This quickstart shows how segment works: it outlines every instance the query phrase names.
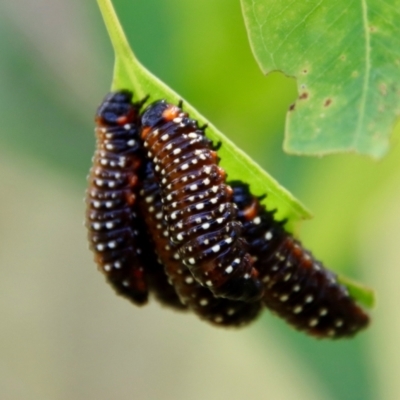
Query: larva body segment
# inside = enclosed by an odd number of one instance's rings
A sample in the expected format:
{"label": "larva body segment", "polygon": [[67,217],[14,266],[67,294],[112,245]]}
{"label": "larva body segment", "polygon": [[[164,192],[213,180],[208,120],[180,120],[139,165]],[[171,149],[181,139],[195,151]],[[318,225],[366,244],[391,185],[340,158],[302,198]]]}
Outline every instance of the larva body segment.
{"label": "larva body segment", "polygon": [[195,279],[204,286],[210,289],[215,296],[244,301],[256,301],[262,296],[262,286],[257,277],[257,271],[253,268],[251,256],[246,252],[246,243],[241,237],[241,224],[236,221],[236,208],[231,201],[232,191],[225,183],[225,172],[217,165],[218,157],[212,149],[212,145],[196,121],[192,119],[178,107],[161,100],[154,103],[147,108],[142,117],[142,138],[149,157],[154,162],[156,174],[161,186],[162,192],[164,214],[168,220],[170,242],[177,246],[182,262],[187,266]]}
{"label": "larva body segment", "polygon": [[367,326],[369,322],[369,318],[362,308],[358,306],[350,296],[346,288],[338,282],[335,274],[328,270],[308,251],[283,228],[283,224],[274,220],[273,212],[268,212],[256,197],[252,196],[247,185],[240,182],[231,182],[234,193],[233,198],[239,209],[239,219],[243,225],[243,234],[249,244],[249,251],[255,259],[255,265],[265,286],[263,302],[272,311],[297,329],[305,331],[311,335],[322,338],[337,338],[351,336]]}
{"label": "larva body segment", "polygon": [[182,303],[186,305],[197,315],[204,320],[218,326],[233,327],[242,326],[249,323],[255,319],[261,310],[261,302],[255,302],[249,303],[214,297],[211,291],[199,283],[195,280],[187,267],[181,262],[175,245],[169,242],[168,224],[164,217],[161,198],[161,190],[154,173],[152,163],[148,162],[146,166],[146,171],[141,192],[141,197],[140,201],[141,211],[154,244],[155,249],[160,261],[164,266],[166,274],[168,275],[172,284],[180,298]]}
{"label": "larva body segment", "polygon": [[139,256],[142,251],[139,237],[137,207],[137,198],[139,187],[139,173],[143,155],[139,135],[139,105],[131,103],[132,95],[129,91],[121,91],[108,94],[98,109],[96,116],[96,148],[89,177],[89,185],[86,198],[87,205],[86,222],[90,247],[94,254],[96,263],[118,294],[122,295],[138,305],[147,303],[148,289],[144,268]]}

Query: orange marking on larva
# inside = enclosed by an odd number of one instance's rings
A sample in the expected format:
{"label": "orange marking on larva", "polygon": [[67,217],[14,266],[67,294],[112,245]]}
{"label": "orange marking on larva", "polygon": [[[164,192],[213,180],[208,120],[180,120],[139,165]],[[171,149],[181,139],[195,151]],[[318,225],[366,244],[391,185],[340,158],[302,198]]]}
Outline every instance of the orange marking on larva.
{"label": "orange marking on larva", "polygon": [[218,156],[217,152],[211,150],[210,153],[210,157],[211,155],[212,161],[213,163],[217,163],[218,157]]}
{"label": "orange marking on larva", "polygon": [[163,111],[162,116],[166,121],[170,121],[177,117],[179,114],[181,110],[178,107],[171,104]]}
{"label": "orange marking on larva", "polygon": [[257,204],[258,206],[258,201],[255,199],[254,198],[250,206],[246,207],[242,212],[243,212],[243,215],[246,220],[252,220],[256,217],[258,213],[258,209]]}
{"label": "orange marking on larva", "polygon": [[226,171],[220,167],[218,167],[218,174],[224,181],[226,178]]}
{"label": "orange marking on larva", "polygon": [[226,186],[226,192],[227,192],[229,196],[233,196],[233,190],[230,186]]}
{"label": "orange marking on larva", "polygon": [[122,125],[126,124],[129,120],[128,116],[124,115],[125,116],[122,116],[118,118],[117,119],[117,123],[118,125]]}
{"label": "orange marking on larva", "polygon": [[138,184],[139,180],[138,176],[136,175],[131,175],[129,178],[129,184],[132,188],[136,186]]}
{"label": "orange marking on larva", "polygon": [[141,137],[144,141],[148,135],[152,130],[152,128],[150,127],[144,127],[142,130],[141,135]]}
{"label": "orange marking on larva", "polygon": [[136,202],[136,195],[132,193],[127,193],[126,196],[126,201],[130,207],[131,206]]}

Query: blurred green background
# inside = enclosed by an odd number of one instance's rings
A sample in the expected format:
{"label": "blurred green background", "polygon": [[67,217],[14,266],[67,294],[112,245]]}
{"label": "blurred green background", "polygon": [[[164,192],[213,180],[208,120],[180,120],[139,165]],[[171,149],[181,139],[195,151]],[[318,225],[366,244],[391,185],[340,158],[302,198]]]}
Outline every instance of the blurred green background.
{"label": "blurred green background", "polygon": [[281,152],[285,113],[296,97],[295,81],[276,73],[264,78],[250,52],[238,2],[228,0],[191,2],[173,0],[115,1],[116,8],[136,55],[146,66],[204,114],[312,210],[316,217],[302,225],[301,239],[326,264],[376,288],[379,302],[370,329],[353,340],[330,342],[316,341],[294,331],[267,313],[253,325],[240,331],[215,329],[191,316],[171,312],[153,303],[140,310],[115,295],[97,271],[86,245],[86,233],[83,227],[85,179],[94,147],[93,122],[94,110],[110,87],[113,62],[112,50],[95,1],[63,0],[0,2],[0,398],[8,400],[33,399],[189,399],[321,399],[400,399],[400,351],[396,345],[400,336],[399,301],[400,177],[398,135],[394,135],[392,151],[379,163],[352,154],[315,158],[289,156]]}

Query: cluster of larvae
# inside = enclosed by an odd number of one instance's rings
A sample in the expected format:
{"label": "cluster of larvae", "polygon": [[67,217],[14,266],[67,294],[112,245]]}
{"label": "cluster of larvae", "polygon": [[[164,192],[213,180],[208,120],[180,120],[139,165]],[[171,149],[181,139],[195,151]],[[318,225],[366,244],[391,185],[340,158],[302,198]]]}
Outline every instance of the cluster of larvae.
{"label": "cluster of larvae", "polygon": [[351,336],[368,325],[369,317],[338,281],[335,274],[328,270],[308,251],[284,229],[283,223],[274,219],[274,212],[267,211],[245,182],[235,181],[227,183],[225,171],[220,167],[216,147],[205,135],[205,130],[180,107],[161,100],[154,102],[141,112],[142,102],[132,102],[132,92],[124,90],[108,94],[98,109],[95,120],[97,144],[89,179],[86,222],[89,233],[89,242],[97,264],[117,293],[127,298],[137,305],[146,304],[150,292],[161,304],[177,310],[189,310],[204,320],[219,326],[242,326],[254,320],[265,307],[297,329],[319,338],[337,338]]}

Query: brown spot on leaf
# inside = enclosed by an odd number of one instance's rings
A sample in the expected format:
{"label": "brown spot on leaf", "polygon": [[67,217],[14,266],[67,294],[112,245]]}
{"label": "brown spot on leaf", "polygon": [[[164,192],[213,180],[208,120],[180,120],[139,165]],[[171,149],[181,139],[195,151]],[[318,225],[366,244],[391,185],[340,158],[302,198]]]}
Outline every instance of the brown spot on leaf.
{"label": "brown spot on leaf", "polygon": [[330,106],[331,102],[332,104],[332,99],[329,98],[325,100],[324,105],[326,107]]}
{"label": "brown spot on leaf", "polygon": [[289,107],[289,111],[293,111],[295,108],[295,103],[291,104]]}
{"label": "brown spot on leaf", "polygon": [[379,86],[379,90],[381,94],[381,95],[386,96],[387,94],[387,85],[385,83],[381,83]]}
{"label": "brown spot on leaf", "polygon": [[372,34],[373,33],[377,32],[377,28],[376,27],[371,25],[370,27],[369,25],[369,30]]}
{"label": "brown spot on leaf", "polygon": [[346,59],[346,55],[342,54],[339,58],[341,59],[339,60],[345,61]]}
{"label": "brown spot on leaf", "polygon": [[306,70],[305,68],[303,71],[303,74],[307,74],[308,72],[307,68]]}
{"label": "brown spot on leaf", "polygon": [[299,99],[303,100],[304,98],[304,100],[308,98],[309,95],[308,92],[303,92],[299,97]]}

